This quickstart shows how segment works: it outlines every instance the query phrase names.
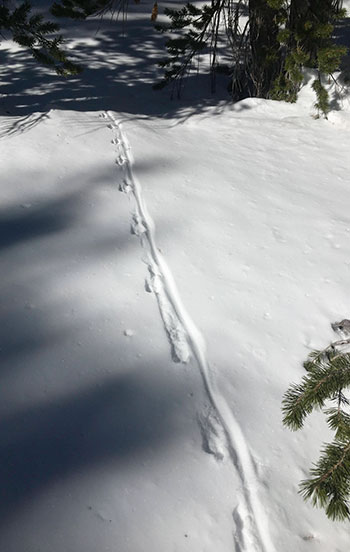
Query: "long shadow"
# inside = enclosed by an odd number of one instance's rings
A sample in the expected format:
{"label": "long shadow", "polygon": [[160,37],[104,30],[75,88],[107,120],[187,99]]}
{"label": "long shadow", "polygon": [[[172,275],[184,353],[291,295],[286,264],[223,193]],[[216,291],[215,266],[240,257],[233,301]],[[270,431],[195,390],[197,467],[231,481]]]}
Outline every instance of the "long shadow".
{"label": "long shadow", "polygon": [[[179,413],[187,393],[180,378],[165,382],[165,377],[152,378],[158,364],[162,374],[164,360],[149,354],[142,371],[137,373],[132,355],[125,353],[125,337],[116,331],[112,340],[97,331],[97,325],[108,318],[105,328],[112,333],[119,321],[118,303],[108,306],[109,289],[99,305],[85,280],[80,294],[79,277],[91,278],[96,267],[112,262],[116,273],[115,286],[121,285],[117,275],[126,265],[117,261],[125,255],[132,239],[128,225],[122,233],[119,226],[96,225],[93,236],[88,225],[86,233],[72,231],[81,224],[90,187],[85,183],[78,191],[35,205],[11,208],[0,212],[1,247],[3,264],[0,291],[1,356],[0,439],[0,526],[16,519],[24,505],[33,501],[53,483],[106,462],[125,463],[131,458],[138,459],[151,447],[156,450],[169,445],[187,428],[179,422]],[[148,17],[140,24],[131,22],[125,39],[118,25],[111,22],[95,36],[96,22],[87,22],[76,28],[74,56],[86,64],[86,71],[76,78],[63,81],[41,68],[24,52],[2,49],[2,76],[1,93],[6,95],[1,106],[12,115],[4,119],[0,134],[7,136],[28,131],[41,122],[49,109],[94,111],[105,109],[113,109],[141,116],[168,116],[168,92],[158,94],[152,90],[153,74],[148,68],[154,45],[137,45],[132,34],[145,33],[150,24]],[[118,64],[119,49],[126,50],[135,62],[128,70]],[[0,549],[5,550],[9,542],[0,533]],[[104,177],[100,173],[98,179],[93,175],[92,187]],[[173,114],[186,104],[174,104]],[[84,374],[79,381],[77,374],[79,369]],[[17,530],[24,530],[20,520]],[[149,85],[143,81],[149,74]],[[74,306],[79,314],[71,314]],[[37,384],[38,394],[32,391]]]}
{"label": "long shadow", "polygon": [[174,388],[165,390],[154,381],[150,382],[141,376],[124,375],[95,387],[69,396],[49,404],[33,406],[0,421],[0,504],[1,524],[5,523],[8,516],[12,516],[23,502],[31,499],[49,483],[53,483],[62,477],[109,460],[124,461],[131,455],[142,455],[142,449],[165,446],[169,439],[176,439],[176,425],[173,420],[181,395],[185,396],[184,390]]}
{"label": "long shadow", "polygon": [[[113,230],[101,232],[95,231],[79,237],[74,235],[74,227],[79,227],[85,210],[83,206],[96,183],[89,183],[74,191],[67,193],[61,197],[42,200],[36,206],[35,202],[0,209],[0,250],[1,254],[0,313],[0,349],[1,361],[0,378],[14,371],[17,363],[22,365],[27,355],[60,344],[72,330],[69,325],[60,327],[53,319],[62,319],[62,305],[44,305],[41,289],[46,287],[53,276],[64,275],[66,265],[73,264],[76,257],[91,259],[92,263],[96,257],[109,256],[118,249],[118,255],[126,254],[131,242],[128,228],[116,235]],[[76,175],[78,182],[81,176]]]}
{"label": "long shadow", "polygon": [[[132,246],[139,253],[138,244],[131,232],[129,221],[116,231],[114,224],[106,225],[89,226],[87,206],[89,197],[98,186],[92,173],[92,182],[83,185],[75,191],[66,193],[60,198],[42,200],[36,205],[31,203],[0,209],[0,250],[1,254],[0,311],[0,354],[1,360],[0,379],[5,375],[15,371],[17,365],[22,366],[29,361],[30,355],[58,346],[73,330],[70,322],[82,325],[86,331],[87,320],[75,321],[65,317],[66,306],[47,296],[47,289],[52,286],[51,279],[60,284],[60,278],[66,278],[68,272],[74,278],[79,278],[80,271],[88,270],[88,274],[93,274],[95,267],[102,263],[113,263],[118,268],[118,261],[128,254]],[[117,185],[113,183],[116,205],[120,195],[116,189]],[[157,221],[158,230],[162,230],[163,222],[160,215]],[[115,273],[115,284],[118,288],[118,274]],[[98,177],[103,180],[103,174],[98,169]],[[82,177],[78,174],[74,176],[79,182]],[[86,231],[80,230],[83,223]],[[169,224],[169,214],[166,218]]]}
{"label": "long shadow", "polygon": [[[118,270],[129,269],[129,264],[118,260],[125,258],[132,243],[138,251],[138,245],[126,224],[124,233],[117,226],[94,223],[88,232],[81,232],[80,226],[88,196],[98,184],[93,174],[91,183],[78,185],[84,178],[77,173],[72,187],[77,189],[57,199],[49,199],[27,208],[18,206],[2,211],[0,218],[2,257],[2,279],[0,287],[0,352],[1,358],[0,381],[0,526],[16,519],[26,504],[33,505],[35,511],[37,496],[57,481],[111,461],[117,466],[131,458],[137,462],[151,448],[158,450],[177,439],[186,428],[178,423],[178,412],[188,392],[179,377],[168,382],[162,375],[164,359],[158,359],[153,353],[145,355],[146,361],[137,364],[118,325],[123,298],[108,306],[108,290],[100,305],[92,293],[92,306],[86,309],[80,300],[91,301],[85,279],[80,285],[79,277],[94,278],[94,287],[101,284],[93,272],[102,264],[113,264],[116,289],[120,284]],[[0,550],[5,550],[15,536],[4,537],[0,530]],[[76,284],[66,292],[64,281],[67,276]],[[101,318],[112,339],[100,332]],[[77,309],[77,315],[72,315],[72,309]]]}
{"label": "long shadow", "polygon": [[59,200],[43,202],[40,206],[34,206],[26,204],[19,208],[9,208],[0,210],[0,250],[14,246],[17,244],[33,240],[44,235],[54,234],[65,229],[73,223],[75,217],[74,212],[78,212],[79,198],[80,193],[75,193],[64,197]]}

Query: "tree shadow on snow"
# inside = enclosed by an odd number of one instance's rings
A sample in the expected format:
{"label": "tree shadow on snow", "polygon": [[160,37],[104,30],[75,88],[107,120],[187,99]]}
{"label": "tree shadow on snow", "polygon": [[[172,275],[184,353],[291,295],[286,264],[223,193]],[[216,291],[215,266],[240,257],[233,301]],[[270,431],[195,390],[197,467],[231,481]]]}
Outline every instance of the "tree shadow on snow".
{"label": "tree shadow on snow", "polygon": [[[120,21],[105,19],[102,24],[98,19],[74,23],[66,22],[62,32],[71,43],[71,54],[73,59],[84,67],[84,71],[78,75],[64,80],[37,64],[25,50],[12,51],[4,44],[1,50],[2,62],[0,92],[4,95],[1,102],[3,110],[12,116],[22,118],[9,125],[1,132],[14,133],[28,128],[27,117],[36,112],[43,114],[52,108],[70,110],[94,111],[110,109],[139,117],[176,117],[180,120],[190,113],[200,113],[205,111],[208,106],[215,106],[220,111],[231,98],[227,89],[227,77],[218,75],[217,90],[214,96],[210,91],[210,80],[208,74],[194,73],[187,77],[182,92],[181,98],[170,101],[171,86],[159,91],[152,90],[152,86],[159,81],[162,74],[156,64],[164,55],[165,36],[155,32],[150,18],[153,2],[148,1],[139,6],[130,6],[130,19],[124,25]],[[131,17],[135,10],[141,13],[141,18],[136,20]],[[41,116],[38,116],[34,122],[39,123]]]}
{"label": "tree shadow on snow", "polygon": [[[0,481],[1,495],[0,502],[1,524],[10,516],[15,515],[19,507],[30,500],[46,486],[75,473],[110,460],[125,462],[130,457],[142,460],[142,451],[165,446],[168,440],[176,438],[178,430],[174,421],[182,388],[165,389],[154,381],[150,382],[140,375],[130,375],[126,374],[49,403],[26,408],[11,416],[2,418],[0,424],[0,452],[1,464]],[[183,388],[182,395],[186,396]]]}
{"label": "tree shadow on snow", "polygon": [[[114,174],[113,164],[105,173],[98,164],[94,170],[88,169],[88,175],[70,171],[67,177],[59,182],[60,193],[55,192],[54,197],[40,197],[21,204],[14,204],[0,209],[0,250],[1,256],[0,309],[0,349],[1,355],[0,382],[3,375],[14,371],[18,359],[21,366],[26,367],[30,362],[26,355],[51,347],[61,342],[72,330],[67,317],[62,313],[66,307],[57,303],[55,298],[67,277],[79,280],[80,274],[93,275],[98,267],[110,264],[115,272],[115,285],[118,289],[118,267],[130,254],[138,260],[142,255],[138,238],[134,236],[130,225],[131,219],[126,212],[126,220],[120,225],[116,216],[107,224],[103,218],[94,222],[96,197],[99,198],[100,185],[108,195],[108,201],[118,202],[121,196],[118,187],[110,173]],[[172,215],[157,213],[157,230],[161,233],[165,223],[172,225]],[[137,164],[138,171],[157,170],[153,161],[149,159],[149,164]],[[25,180],[29,175],[21,170],[13,179]],[[60,327],[54,320],[64,320],[64,327]],[[13,180],[6,180],[6,186],[11,189]],[[73,297],[77,301],[79,289]],[[33,180],[33,174],[28,181]]]}
{"label": "tree shadow on snow", "polygon": [[[187,429],[178,416],[188,398],[186,382],[173,371],[167,373],[163,358],[151,353],[145,355],[145,360],[135,358],[135,349],[129,348],[120,323],[119,300],[109,305],[107,289],[106,301],[101,304],[89,295],[79,277],[89,278],[102,266],[112,266],[115,290],[122,285],[119,274],[129,264],[123,262],[132,246],[139,252],[139,244],[126,225],[124,233],[103,225],[75,234],[75,227],[79,228],[85,215],[85,203],[90,191],[89,186],[64,195],[61,199],[43,202],[29,209],[18,207],[5,210],[0,214],[2,264],[0,330],[1,354],[0,385],[0,526],[12,523],[10,532],[0,531],[0,550],[11,550],[19,532],[24,543],[26,529],[20,514],[27,509],[36,512],[36,499],[54,484],[110,462],[115,463],[115,469],[131,460],[137,467],[150,450],[158,451],[176,441]],[[41,528],[40,519],[35,518],[38,544],[45,536],[45,527]],[[72,292],[64,281],[76,279],[78,290]],[[17,546],[17,552],[30,550],[29,545]]]}

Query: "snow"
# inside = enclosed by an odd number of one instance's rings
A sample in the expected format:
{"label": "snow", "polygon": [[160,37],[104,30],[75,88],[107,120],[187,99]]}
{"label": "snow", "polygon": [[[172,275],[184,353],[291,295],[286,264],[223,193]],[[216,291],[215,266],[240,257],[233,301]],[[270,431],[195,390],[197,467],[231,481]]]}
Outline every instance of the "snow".
{"label": "snow", "polygon": [[[117,23],[90,21],[65,29],[78,58],[89,64],[83,76],[63,83],[25,60],[24,52],[4,42],[2,115],[0,119],[1,153],[1,353],[1,513],[0,550],[6,552],[143,552],[147,550],[213,552],[348,552],[348,524],[332,523],[298,495],[297,488],[329,435],[321,416],[313,415],[302,432],[290,433],[281,424],[281,398],[288,386],[303,375],[302,362],[311,348],[326,346],[334,336],[330,323],[349,317],[349,140],[348,135],[350,111],[346,91],[339,92],[328,120],[314,118],[309,74],[297,105],[248,98],[232,106],[221,87],[212,99],[190,81],[182,100],[170,101],[168,91],[152,92],[156,70],[149,62],[157,57],[162,41],[150,28],[151,3],[134,6],[123,40]],[[147,38],[140,47],[134,45],[135,30]]]}

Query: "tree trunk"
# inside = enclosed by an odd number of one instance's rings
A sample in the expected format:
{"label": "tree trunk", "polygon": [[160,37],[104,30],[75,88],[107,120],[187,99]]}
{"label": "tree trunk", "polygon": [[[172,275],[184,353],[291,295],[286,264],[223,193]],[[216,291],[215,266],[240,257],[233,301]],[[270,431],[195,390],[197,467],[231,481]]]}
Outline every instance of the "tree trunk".
{"label": "tree trunk", "polygon": [[276,10],[268,6],[267,0],[249,0],[249,14],[251,57],[250,76],[252,80],[255,96],[260,97],[267,98],[273,82],[280,70],[281,62],[280,46],[277,40],[277,35],[279,31],[278,25],[275,20]]}

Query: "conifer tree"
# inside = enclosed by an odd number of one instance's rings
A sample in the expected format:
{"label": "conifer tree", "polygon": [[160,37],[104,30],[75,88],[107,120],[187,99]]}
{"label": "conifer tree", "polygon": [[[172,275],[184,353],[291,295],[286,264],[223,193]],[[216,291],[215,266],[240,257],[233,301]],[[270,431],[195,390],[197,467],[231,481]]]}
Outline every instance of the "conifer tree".
{"label": "conifer tree", "polygon": [[[159,63],[166,70],[160,87],[184,76],[198,53],[208,53],[211,58],[211,75],[218,69],[218,44],[226,39],[226,44],[231,51],[232,63],[232,89],[234,93],[245,88],[245,95],[284,100],[295,102],[303,79],[302,67],[309,67],[317,70],[318,75],[313,84],[317,99],[316,108],[326,115],[329,109],[329,99],[321,76],[331,74],[339,68],[341,58],[346,52],[346,48],[335,44],[332,38],[335,20],[345,16],[341,0],[240,0],[236,2],[229,0],[213,0],[210,4],[199,7],[189,3],[181,9],[175,10],[166,9],[165,13],[171,21],[167,26],[159,25],[155,27],[162,32],[171,33],[166,45],[168,56]],[[248,22],[242,30],[239,24],[243,8],[248,12]]]}
{"label": "conifer tree", "polygon": [[[235,99],[251,95],[264,98],[281,99],[292,102],[296,101],[303,77],[302,67],[310,67],[317,70],[317,77],[312,84],[317,98],[316,108],[326,116],[329,109],[329,100],[323,77],[332,73],[338,69],[346,48],[335,44],[332,38],[335,21],[345,15],[341,0],[211,0],[210,4],[199,6],[189,3],[179,9],[164,9],[170,24],[155,26],[162,32],[169,32],[171,36],[166,43],[167,57],[159,63],[164,69],[164,77],[157,87],[161,87],[171,82],[177,82],[180,89],[182,80],[197,55],[207,53],[210,57],[211,89],[215,89],[215,76],[220,71],[231,72],[232,94]],[[32,5],[26,0],[18,5],[15,0],[2,0],[0,7],[0,30],[28,49],[37,60],[55,69],[57,73],[65,75],[78,72],[79,68],[68,60],[63,50],[63,39],[58,33],[60,25],[46,20],[39,14],[32,15]],[[51,13],[56,17],[69,17],[77,20],[107,12],[126,15],[129,0],[56,0],[51,7]],[[218,53],[225,40],[232,59],[230,67],[221,65]],[[241,27],[241,16],[248,15],[248,23]]]}
{"label": "conifer tree", "polygon": [[[292,430],[298,430],[302,428],[306,417],[315,410],[320,410],[325,414],[328,426],[334,433],[334,438],[332,442],[324,445],[319,459],[311,468],[310,477],[300,483],[300,492],[305,499],[310,499],[313,505],[323,508],[330,520],[350,520],[350,413],[349,409],[350,371],[350,337],[331,343],[325,350],[311,352],[304,364],[307,374],[302,378],[301,383],[291,385],[285,394],[282,405],[284,425]],[[342,329],[342,323],[336,323],[332,329]],[[347,322],[350,327],[350,321],[342,321]]]}
{"label": "conifer tree", "polygon": [[317,97],[316,108],[326,116],[329,110],[329,100],[327,91],[322,81],[322,75],[329,76],[338,69],[342,58],[346,54],[347,48],[334,43],[332,36],[335,21],[345,16],[345,12],[342,8],[340,0],[291,0],[289,7],[281,14],[284,27],[281,31],[279,37],[282,48],[282,59],[281,70],[270,92],[270,97],[274,99],[283,99],[289,101],[295,101],[302,81],[302,67],[309,67],[317,70],[317,76],[312,85]]}

